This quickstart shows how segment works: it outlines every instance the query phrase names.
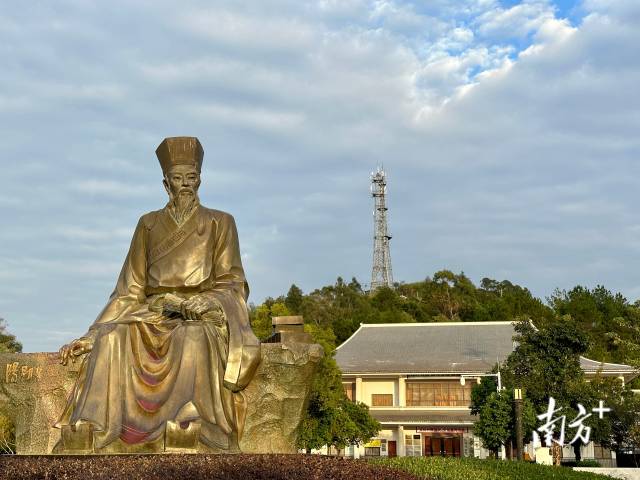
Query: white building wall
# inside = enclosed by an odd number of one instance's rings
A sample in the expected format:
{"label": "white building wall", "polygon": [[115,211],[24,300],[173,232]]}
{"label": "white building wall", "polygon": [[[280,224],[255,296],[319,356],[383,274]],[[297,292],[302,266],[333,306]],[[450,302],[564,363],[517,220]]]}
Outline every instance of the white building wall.
{"label": "white building wall", "polygon": [[363,379],[362,384],[362,398],[359,400],[370,406],[372,405],[372,394],[393,394],[393,405],[397,404],[398,395],[397,394],[397,381],[391,380],[377,380]]}

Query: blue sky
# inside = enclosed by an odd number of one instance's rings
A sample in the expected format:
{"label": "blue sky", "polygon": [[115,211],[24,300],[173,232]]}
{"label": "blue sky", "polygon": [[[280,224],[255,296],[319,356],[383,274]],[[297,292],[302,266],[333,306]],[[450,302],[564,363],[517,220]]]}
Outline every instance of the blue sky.
{"label": "blue sky", "polygon": [[259,2],[186,1],[180,7],[161,1],[93,3],[65,0],[52,2],[0,2],[0,123],[0,164],[2,168],[0,251],[0,313],[29,351],[51,351],[85,332],[110,295],[138,218],[144,212],[162,207],[166,200],[154,150],[164,136],[198,135],[205,149],[201,198],[205,205],[231,212],[238,222],[243,259],[255,303],[286,292],[292,282],[307,291],[333,282],[338,275],[368,283],[371,269],[372,225],[369,173],[381,162],[388,171],[392,262],[396,281],[417,281],[442,268],[464,272],[477,282],[484,276],[515,281],[544,298],[556,288],[603,284],[635,300],[640,297],[640,215],[636,209],[640,176],[640,114],[639,3],[634,0],[587,0],[578,2],[470,0],[436,0],[425,2],[346,0],[267,0]]}

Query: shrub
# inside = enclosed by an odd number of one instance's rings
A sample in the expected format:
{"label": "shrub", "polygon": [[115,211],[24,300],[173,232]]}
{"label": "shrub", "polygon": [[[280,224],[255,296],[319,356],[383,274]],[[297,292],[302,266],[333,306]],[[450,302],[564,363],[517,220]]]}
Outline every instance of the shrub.
{"label": "shrub", "polygon": [[4,407],[0,405],[0,454],[11,454],[15,453],[15,428],[13,422],[7,413]]}
{"label": "shrub", "polygon": [[598,480],[611,479],[608,477],[588,472],[580,472],[564,467],[555,467],[535,464],[527,462],[505,461],[488,459],[484,460],[473,458],[414,457],[397,457],[395,458],[380,458],[372,461],[413,474],[421,478],[433,480],[524,480],[528,479],[543,480]]}

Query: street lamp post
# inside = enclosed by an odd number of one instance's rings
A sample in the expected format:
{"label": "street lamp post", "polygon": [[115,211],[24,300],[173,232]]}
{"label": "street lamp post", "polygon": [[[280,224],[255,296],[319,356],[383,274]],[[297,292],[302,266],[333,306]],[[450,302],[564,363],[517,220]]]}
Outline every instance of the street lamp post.
{"label": "street lamp post", "polygon": [[515,423],[516,436],[517,460],[522,461],[523,459],[523,432],[522,415],[523,405],[522,392],[521,388],[514,388],[515,415],[516,425]]}

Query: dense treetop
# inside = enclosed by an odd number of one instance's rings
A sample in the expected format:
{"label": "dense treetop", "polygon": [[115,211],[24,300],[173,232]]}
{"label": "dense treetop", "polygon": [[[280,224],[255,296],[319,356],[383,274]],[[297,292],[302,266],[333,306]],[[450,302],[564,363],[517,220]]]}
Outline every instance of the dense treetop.
{"label": "dense treetop", "polygon": [[640,301],[632,304],[621,294],[612,292],[601,286],[591,289],[579,285],[569,291],[557,290],[544,301],[534,297],[528,289],[505,280],[501,281],[485,278],[477,286],[463,274],[442,270],[420,282],[396,284],[394,289],[381,288],[372,293],[366,292],[355,278],[348,283],[339,277],[334,284],[306,293],[293,284],[287,294],[251,308],[251,323],[258,336],[265,339],[271,332],[271,315],[303,314],[307,330],[324,346],[327,354],[314,384],[311,401],[300,444],[312,448],[326,443],[340,446],[355,441],[364,442],[377,428],[362,404],[357,415],[350,412],[344,394],[340,389],[340,373],[331,355],[335,348],[353,334],[362,323],[515,321],[517,349],[501,367],[505,391],[497,392],[492,377],[487,377],[473,391],[472,411],[481,415],[475,427],[488,448],[496,451],[504,442],[515,441],[513,423],[513,387],[521,387],[525,393],[523,434],[528,438],[536,423],[535,412],[542,412],[551,395],[571,418],[575,417],[579,403],[590,409],[603,399],[611,406],[610,419],[591,418],[589,423],[594,439],[617,450],[640,445],[640,429],[636,420],[640,410],[640,402],[630,389],[640,385],[638,378],[625,387],[615,380],[598,377],[587,383],[579,363],[579,354],[595,360],[640,366]]}
{"label": "dense treetop", "polygon": [[499,281],[485,277],[477,286],[463,273],[457,274],[447,270],[442,270],[420,282],[396,284],[395,289],[381,288],[371,294],[363,290],[362,285],[354,278],[348,283],[339,277],[335,283],[304,294],[298,286],[292,285],[287,294],[275,299],[267,299],[263,305],[251,308],[252,325],[266,334],[270,328],[269,313],[286,310],[292,314],[304,315],[305,323],[332,331],[338,346],[356,331],[361,323],[378,323],[476,321],[511,321],[524,318],[529,319],[539,328],[557,319],[575,322],[576,328],[586,336],[587,347],[584,354],[593,360],[639,365],[640,359],[640,302],[631,303],[621,294],[612,292],[601,286],[591,289],[579,285],[569,291],[557,290],[544,301],[533,296],[528,289],[505,280]]}
{"label": "dense treetop", "polygon": [[8,332],[6,323],[4,319],[0,318],[0,353],[11,352],[22,352],[22,344],[18,341],[14,335]]}

